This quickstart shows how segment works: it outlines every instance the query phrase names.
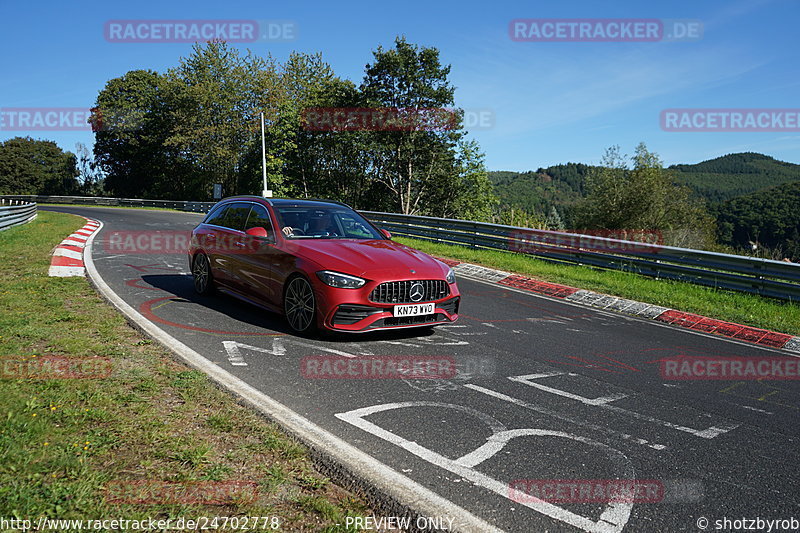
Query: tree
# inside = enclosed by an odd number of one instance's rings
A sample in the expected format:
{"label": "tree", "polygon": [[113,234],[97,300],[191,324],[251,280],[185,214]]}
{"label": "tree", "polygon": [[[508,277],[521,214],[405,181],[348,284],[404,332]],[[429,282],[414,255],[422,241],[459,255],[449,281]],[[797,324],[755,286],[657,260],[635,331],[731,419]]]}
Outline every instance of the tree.
{"label": "tree", "polygon": [[173,122],[172,132],[166,143],[186,156],[192,167],[194,196],[209,198],[214,183],[221,183],[226,194],[238,194],[240,182],[246,183],[242,176],[243,158],[256,147],[260,148],[260,113],[265,112],[268,119],[273,119],[276,106],[274,99],[276,80],[275,62],[270,58],[264,59],[249,52],[242,57],[237,49],[222,42],[212,41],[204,45],[194,44],[192,56],[181,60],[179,67],[168,70],[167,77],[176,89],[171,115]]}
{"label": "tree", "polygon": [[76,159],[74,154],[64,151],[51,141],[33,139],[29,137],[15,137],[0,144],[0,194],[65,195],[75,194],[78,190]]}
{"label": "tree", "polygon": [[644,142],[636,147],[630,168],[616,145],[607,150],[601,166],[590,173],[587,182],[588,195],[577,205],[574,214],[578,228],[629,230],[635,235],[642,231],[661,231],[666,244],[703,248],[713,246],[715,229],[713,220],[706,211],[702,201],[693,198],[689,188],[674,184],[674,177],[670,171],[665,170],[657,154],[648,151]]}
{"label": "tree", "polygon": [[83,143],[78,142],[76,145],[76,150],[79,190],[81,195],[95,196],[102,193],[104,176],[92,153]]}
{"label": "tree", "polygon": [[153,71],[133,70],[120,77],[109,80],[99,94],[90,120],[95,134],[94,156],[99,169],[106,174],[105,187],[114,196],[174,199],[183,199],[195,197],[191,179],[191,159],[180,148],[168,142],[176,125],[172,118],[176,95],[180,88],[162,75]]}
{"label": "tree", "polygon": [[565,228],[563,221],[558,211],[555,206],[552,206],[550,212],[547,217],[546,222],[548,229],[557,231],[566,229]]}
{"label": "tree", "polygon": [[[464,140],[462,110],[451,109],[454,90],[447,80],[450,68],[440,65],[436,48],[419,48],[398,37],[392,50],[377,49],[360,86],[336,76],[320,54],[292,53],[285,62],[244,54],[220,41],[195,45],[190,56],[164,75],[151,71],[132,71],[108,82],[99,95],[92,119],[96,134],[95,159],[100,169],[108,174],[104,184],[112,195],[175,199],[210,199],[213,183],[222,183],[224,195],[262,192],[260,112],[265,116],[266,170],[269,188],[278,196],[324,197],[347,202],[355,207],[486,220],[494,215],[496,203],[478,145]],[[321,131],[309,126],[306,111],[317,108],[390,108],[406,118],[431,118],[433,123],[414,123],[397,131]]]}
{"label": "tree", "polygon": [[434,183],[423,205],[425,214],[446,218],[453,218],[490,222],[499,203],[493,189],[484,162],[484,154],[480,152],[478,144],[473,140],[461,140],[458,146],[458,151],[451,167],[454,170],[437,174],[441,183]]}
{"label": "tree", "polygon": [[800,182],[794,182],[753,193],[730,200],[716,207],[716,213],[720,231],[720,240],[723,244],[730,245],[750,253],[750,242],[756,243],[759,248],[772,248],[777,258],[787,257],[795,261],[800,260]]}
{"label": "tree", "polygon": [[[394,196],[396,209],[405,214],[414,214],[423,209],[425,199],[432,193],[433,186],[447,180],[446,174],[454,171],[456,146],[461,136],[461,117],[456,115],[457,121],[454,128],[439,130],[435,127],[410,127],[395,131],[376,131],[371,137],[370,151],[373,155],[371,169],[375,176]],[[401,114],[408,112],[413,123],[415,113],[423,114],[425,110],[445,110],[454,105],[454,89],[447,80],[451,67],[440,65],[438,49],[432,48],[419,48],[398,36],[393,49],[385,50],[380,46],[374,53],[374,63],[366,65],[366,73],[361,85],[361,90],[368,105],[373,108],[390,108]]]}

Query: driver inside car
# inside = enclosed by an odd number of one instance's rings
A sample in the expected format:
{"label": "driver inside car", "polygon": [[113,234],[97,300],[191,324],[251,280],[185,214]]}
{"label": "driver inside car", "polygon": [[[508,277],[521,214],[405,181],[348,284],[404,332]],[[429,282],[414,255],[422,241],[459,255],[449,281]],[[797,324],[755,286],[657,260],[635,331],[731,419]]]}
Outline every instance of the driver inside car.
{"label": "driver inside car", "polygon": [[310,219],[306,233],[308,235],[328,236],[337,235],[335,227],[329,214],[325,213],[317,213]]}
{"label": "driver inside car", "polygon": [[337,231],[330,214],[322,212],[312,213],[305,223],[306,230],[302,230],[297,226],[300,226],[299,220],[293,224],[289,222],[281,231],[287,236],[301,235],[316,236],[334,236],[339,235]]}
{"label": "driver inside car", "polygon": [[285,225],[282,229],[283,234],[287,236],[291,236],[295,235],[295,232],[300,229],[301,224],[299,218],[296,214],[292,214],[291,220],[287,213],[286,227]]}

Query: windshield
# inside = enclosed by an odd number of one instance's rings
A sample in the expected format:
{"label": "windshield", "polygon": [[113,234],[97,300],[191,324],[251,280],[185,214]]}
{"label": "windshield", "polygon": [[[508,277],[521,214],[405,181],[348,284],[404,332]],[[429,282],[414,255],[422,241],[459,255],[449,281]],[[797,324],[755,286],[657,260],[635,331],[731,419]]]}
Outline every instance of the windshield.
{"label": "windshield", "polygon": [[274,210],[280,223],[283,235],[290,239],[381,239],[385,238],[368,221],[352,210],[342,207],[276,206]]}

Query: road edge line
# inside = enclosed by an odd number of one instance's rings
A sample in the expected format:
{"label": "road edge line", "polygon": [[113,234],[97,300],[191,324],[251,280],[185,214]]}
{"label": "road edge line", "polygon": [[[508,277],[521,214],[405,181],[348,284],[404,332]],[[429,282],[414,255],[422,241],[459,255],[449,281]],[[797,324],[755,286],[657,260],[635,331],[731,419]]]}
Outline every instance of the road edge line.
{"label": "road edge line", "polygon": [[84,261],[88,279],[99,294],[113,306],[135,327],[156,340],[189,366],[206,374],[220,387],[283,428],[286,432],[309,448],[312,458],[336,484],[361,493],[376,510],[390,516],[411,516],[413,525],[419,516],[452,518],[457,531],[481,533],[503,533],[500,529],[398,472],[325,430],[216,365],[148,320],[115,293],[103,279],[94,265],[92,250],[94,240],[104,227],[103,221],[98,221],[101,226],[87,239],[84,251]]}

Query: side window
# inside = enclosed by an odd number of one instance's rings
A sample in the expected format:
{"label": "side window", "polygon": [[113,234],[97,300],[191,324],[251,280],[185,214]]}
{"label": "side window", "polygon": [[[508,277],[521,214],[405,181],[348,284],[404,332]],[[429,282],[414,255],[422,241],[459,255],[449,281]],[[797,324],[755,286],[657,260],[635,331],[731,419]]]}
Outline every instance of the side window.
{"label": "side window", "polygon": [[227,206],[223,205],[210,214],[204,222],[205,224],[209,224],[221,226],[224,225],[223,221],[227,210]]}
{"label": "side window", "polygon": [[250,210],[250,204],[246,203],[232,203],[227,209],[224,215],[218,225],[232,229],[242,231],[244,231],[245,224]]}
{"label": "side window", "polygon": [[254,205],[251,210],[245,226],[246,230],[255,227],[262,227],[267,230],[268,234],[271,234],[272,230],[272,223],[266,208],[260,205]]}

